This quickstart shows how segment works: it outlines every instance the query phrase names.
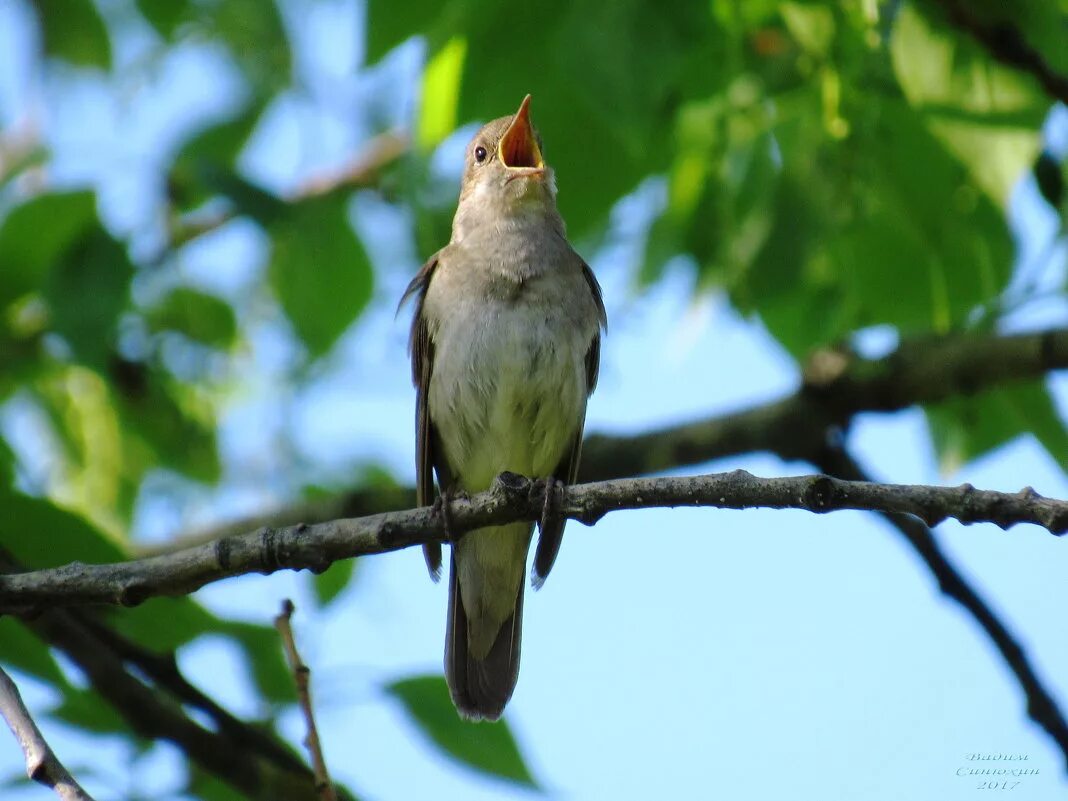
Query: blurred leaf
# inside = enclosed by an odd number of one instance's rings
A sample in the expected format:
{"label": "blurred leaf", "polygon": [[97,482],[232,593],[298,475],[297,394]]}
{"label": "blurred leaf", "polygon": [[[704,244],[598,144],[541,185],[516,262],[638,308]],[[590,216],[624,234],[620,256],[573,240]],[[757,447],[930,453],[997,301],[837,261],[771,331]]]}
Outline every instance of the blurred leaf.
{"label": "blurred leaf", "polygon": [[259,691],[269,703],[287,703],[292,701],[294,696],[293,679],[285,660],[277,631],[273,628],[232,621],[220,621],[218,625],[218,634],[233,637],[244,650],[256,685]]}
{"label": "blurred leaf", "polygon": [[146,20],[163,38],[168,40],[172,39],[181,23],[188,19],[189,3],[184,0],[136,0],[137,8]]}
{"label": "blurred leaf", "polygon": [[422,106],[416,140],[422,149],[428,151],[445,139],[456,128],[460,82],[466,50],[466,40],[460,37],[454,37],[436,54],[430,59],[423,72]]}
{"label": "blurred leaf", "polygon": [[63,336],[78,359],[89,366],[104,368],[112,350],[119,313],[125,308],[133,269],[124,246],[111,237],[101,226],[94,226],[56,263],[47,280],[44,294],[51,308],[54,330]]}
{"label": "blurred leaf", "polygon": [[194,762],[190,761],[188,765],[188,782],[185,788],[188,794],[202,801],[247,801],[247,797],[215,776],[203,770]]}
{"label": "blurred leaf", "polygon": [[0,224],[0,309],[27,292],[39,290],[49,272],[62,254],[70,248],[94,223],[96,216],[94,194],[88,191],[41,194],[15,207]]}
{"label": "blurred leaf", "polygon": [[187,287],[179,287],[168,293],[161,302],[147,312],[146,319],[150,328],[155,331],[176,331],[199,343],[213,347],[226,348],[233,344],[237,333],[237,325],[233,309],[230,305],[217,297]]}
{"label": "blurred leaf", "polygon": [[151,467],[164,466],[206,483],[216,483],[221,471],[216,444],[214,425],[209,413],[195,414],[195,390],[155,371],[145,371],[132,381],[125,384],[117,379],[114,366],[112,372],[113,382],[125,389],[116,395],[116,406],[123,423],[126,449],[123,460],[131,472],[142,473]]}
{"label": "blurred leaf", "polygon": [[46,500],[27,496],[12,490],[5,491],[0,487],[0,498],[3,502],[4,515],[0,521],[0,545],[8,549],[20,563],[30,569],[50,567],[75,561],[90,563],[107,563],[121,561],[127,557],[113,540],[80,516],[65,510]]}
{"label": "blurred leaf", "polygon": [[444,10],[455,14],[458,6],[462,8],[465,4],[454,4],[451,10],[437,0],[409,0],[399,3],[388,0],[367,0],[366,23],[366,63],[378,62],[390,49],[416,35],[424,35],[430,39],[429,46],[436,49],[437,41],[432,31],[433,24]]}
{"label": "blurred leaf", "polygon": [[386,685],[385,690],[400,702],[413,720],[430,740],[451,757],[473,769],[533,788],[537,786],[519,751],[511,731],[504,721],[491,724],[466,722],[459,717],[452,703],[444,679],[439,676],[422,676],[397,681]]}
{"label": "blurred leaf", "polygon": [[[1037,155],[1040,141],[1039,129],[1050,107],[1050,101],[1029,76],[1017,69],[997,63],[987,50],[951,25],[934,25],[911,5],[905,5],[896,16],[891,43],[894,70],[905,96],[918,109],[925,110],[930,128],[968,167],[977,183],[1000,207],[1005,207],[1012,188]],[[994,120],[1005,113],[1013,115],[1010,125],[998,126]],[[971,120],[952,114],[953,110],[973,113]]]}
{"label": "blurred leaf", "polygon": [[31,387],[32,394],[40,409],[47,414],[63,449],[51,482],[53,490],[71,509],[84,515],[103,529],[114,532],[123,528],[115,512],[132,504],[132,497],[141,478],[141,472],[131,472],[122,455],[123,430],[108,386],[100,374],[79,364],[56,364],[40,371]]}
{"label": "blurred leaf", "polygon": [[107,29],[92,0],[33,0],[41,27],[44,49],[47,55],[59,58],[79,66],[98,67],[107,70],[111,65],[111,49]]}
{"label": "blurred leaf", "polygon": [[213,37],[221,37],[228,45],[241,70],[252,85],[256,96],[272,94],[289,83],[292,70],[291,54],[284,26],[275,0],[210,0],[200,5],[206,32]]}
{"label": "blurred leaf", "polygon": [[10,616],[0,617],[0,662],[29,674],[61,690],[68,687],[67,681],[46,644],[35,636],[19,621]]}
{"label": "blurred leaf", "polygon": [[51,717],[82,728],[97,734],[129,734],[129,725],[113,707],[106,703],[95,689],[68,688],[64,692],[64,697],[60,704],[48,713]]}
{"label": "blurred leaf", "polygon": [[372,272],[369,258],[347,219],[347,198],[322,197],[293,203],[287,214],[272,225],[273,247],[269,271],[270,281],[295,331],[314,357],[322,355],[360,314],[370,299],[372,287]]}
{"label": "blurred leaf", "polygon": [[[218,618],[187,597],[175,598],[158,597],[149,599],[138,606],[106,610],[105,615],[108,624],[116,631],[149,650],[162,654],[171,653],[201,635],[216,634],[222,622]],[[166,625],[160,625],[160,621],[166,621]]]}
{"label": "blurred leaf", "polygon": [[1068,472],[1068,433],[1043,382],[1038,381],[987,391],[978,396],[956,398],[925,409],[929,427],[943,473],[952,473],[964,465],[1023,434],[1032,433],[1064,470]]}
{"label": "blurred leaf", "polygon": [[219,193],[218,184],[221,175],[233,172],[234,163],[259,121],[263,108],[259,105],[251,105],[229,119],[204,128],[184,143],[174,158],[168,178],[168,194],[179,210],[189,210],[197,207]]}
{"label": "blurred leaf", "polygon": [[321,606],[325,606],[334,600],[349,584],[355,572],[357,559],[347,559],[334,562],[325,572],[314,575],[312,582],[316,599]]}

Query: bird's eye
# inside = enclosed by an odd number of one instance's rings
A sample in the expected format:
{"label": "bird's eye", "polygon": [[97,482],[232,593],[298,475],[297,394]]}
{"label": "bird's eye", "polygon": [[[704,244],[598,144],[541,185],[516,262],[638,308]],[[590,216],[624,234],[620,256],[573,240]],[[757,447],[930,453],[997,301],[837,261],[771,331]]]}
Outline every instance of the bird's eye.
{"label": "bird's eye", "polygon": [[482,146],[477,146],[474,152],[474,154],[477,162],[481,163],[486,159],[487,153],[486,148]]}

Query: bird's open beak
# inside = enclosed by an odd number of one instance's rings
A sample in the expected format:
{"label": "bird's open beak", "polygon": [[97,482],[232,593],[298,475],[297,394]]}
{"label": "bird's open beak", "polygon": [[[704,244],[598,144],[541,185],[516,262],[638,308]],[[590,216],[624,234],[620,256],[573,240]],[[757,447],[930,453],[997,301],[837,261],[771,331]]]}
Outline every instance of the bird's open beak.
{"label": "bird's open beak", "polygon": [[499,142],[498,149],[498,157],[510,173],[509,178],[542,176],[545,170],[544,161],[531,124],[529,114],[530,97],[529,93],[523,100],[511,123]]}

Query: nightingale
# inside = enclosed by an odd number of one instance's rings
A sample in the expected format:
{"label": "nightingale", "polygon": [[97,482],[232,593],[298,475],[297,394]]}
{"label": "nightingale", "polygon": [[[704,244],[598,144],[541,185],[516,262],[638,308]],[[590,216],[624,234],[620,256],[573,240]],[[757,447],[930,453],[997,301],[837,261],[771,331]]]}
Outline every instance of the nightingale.
{"label": "nightingale", "polygon": [[[466,149],[461,188],[449,243],[428,259],[400,299],[417,298],[409,346],[416,395],[417,489],[419,505],[439,504],[448,530],[448,498],[486,490],[501,472],[546,479],[545,503],[531,575],[536,589],[549,573],[560,547],[565,519],[553,510],[560,485],[574,482],[579,462],[587,400],[597,382],[601,331],[607,324],[600,288],[590,268],[568,243],[563,220],[557,210],[554,171],[544,162],[540,138],[531,124],[529,94],[514,115],[499,118],[481,127]],[[534,525],[521,522],[470,531],[457,539],[448,533],[451,549],[444,671],[459,716],[474,720],[498,720],[515,687],[519,669],[525,566]],[[441,576],[442,547],[436,543],[423,548],[432,579]],[[434,495],[434,473],[441,493]]]}

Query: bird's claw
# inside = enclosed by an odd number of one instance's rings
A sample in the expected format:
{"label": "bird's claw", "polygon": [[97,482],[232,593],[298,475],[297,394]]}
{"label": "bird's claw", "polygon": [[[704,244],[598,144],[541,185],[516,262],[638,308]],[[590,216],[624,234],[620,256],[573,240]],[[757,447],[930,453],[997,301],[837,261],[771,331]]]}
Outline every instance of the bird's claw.
{"label": "bird's claw", "polygon": [[446,490],[441,492],[433,502],[431,512],[432,516],[441,516],[447,541],[451,544],[458,542],[459,536],[455,531],[450,505],[455,500],[470,500],[470,496],[466,490]]}

